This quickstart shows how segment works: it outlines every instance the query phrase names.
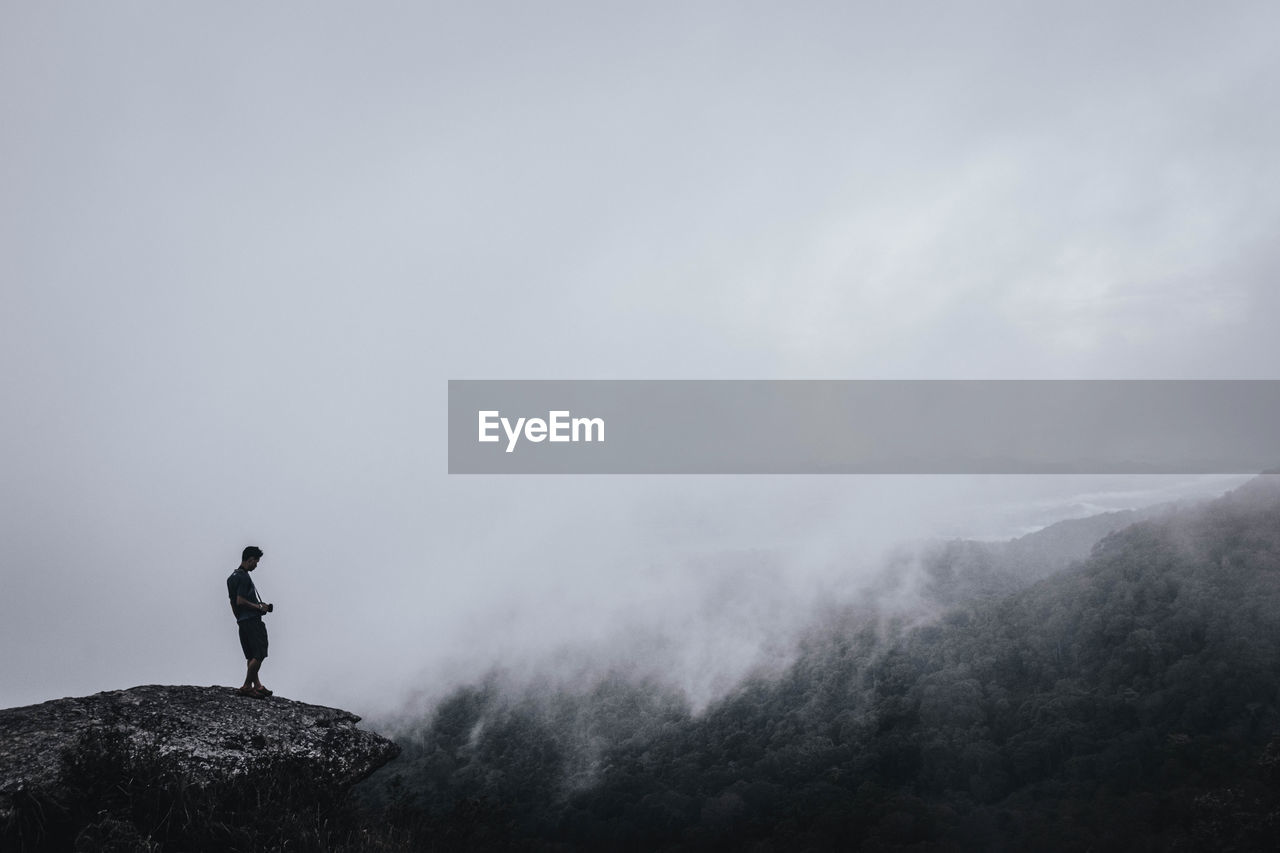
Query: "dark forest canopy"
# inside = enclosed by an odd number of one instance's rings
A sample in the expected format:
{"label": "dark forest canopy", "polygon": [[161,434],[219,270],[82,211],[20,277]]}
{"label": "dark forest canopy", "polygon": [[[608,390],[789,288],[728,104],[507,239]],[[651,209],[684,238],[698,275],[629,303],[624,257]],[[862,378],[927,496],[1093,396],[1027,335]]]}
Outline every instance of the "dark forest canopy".
{"label": "dark forest canopy", "polygon": [[806,633],[794,663],[781,675],[754,678],[698,715],[669,689],[611,674],[580,690],[512,690],[495,676],[457,690],[399,738],[405,754],[364,786],[363,797],[388,819],[435,847],[787,850],[858,844],[865,849],[1251,849],[1280,818],[1280,792],[1275,775],[1280,733],[1280,477],[1261,477],[1211,503],[1138,515],[1116,513],[1059,525],[1012,543],[945,542],[925,555],[920,593],[932,619],[886,618],[874,598],[829,610]]}

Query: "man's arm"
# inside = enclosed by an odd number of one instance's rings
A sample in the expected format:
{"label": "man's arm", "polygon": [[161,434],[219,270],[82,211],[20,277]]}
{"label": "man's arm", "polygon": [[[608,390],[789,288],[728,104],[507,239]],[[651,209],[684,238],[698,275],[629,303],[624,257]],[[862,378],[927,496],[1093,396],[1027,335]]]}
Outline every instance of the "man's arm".
{"label": "man's arm", "polygon": [[242,595],[237,595],[236,600],[236,606],[245,606],[263,613],[269,612],[266,604],[250,601]]}

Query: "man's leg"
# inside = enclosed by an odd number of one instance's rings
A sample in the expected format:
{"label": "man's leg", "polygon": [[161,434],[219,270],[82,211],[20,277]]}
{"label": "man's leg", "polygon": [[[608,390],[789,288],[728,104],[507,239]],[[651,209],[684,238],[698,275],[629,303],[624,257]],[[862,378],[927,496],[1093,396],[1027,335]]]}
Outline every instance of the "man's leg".
{"label": "man's leg", "polygon": [[258,659],[252,668],[251,673],[253,687],[260,690],[266,690],[266,689],[259,679],[258,674],[264,659]]}
{"label": "man's leg", "polygon": [[256,658],[252,658],[247,661],[247,671],[243,687],[261,687],[258,674],[262,661]]}
{"label": "man's leg", "polygon": [[268,690],[261,682],[258,677],[258,673],[261,666],[268,654],[268,633],[265,625],[260,620],[257,625],[257,638],[258,644],[255,650],[256,665],[252,668],[253,687],[267,695],[271,695],[272,691]]}
{"label": "man's leg", "polygon": [[259,679],[259,670],[268,653],[268,639],[265,625],[259,620],[250,620],[240,621],[238,628],[241,646],[246,660],[246,676],[240,692],[246,695],[271,695],[271,692],[264,687]]}

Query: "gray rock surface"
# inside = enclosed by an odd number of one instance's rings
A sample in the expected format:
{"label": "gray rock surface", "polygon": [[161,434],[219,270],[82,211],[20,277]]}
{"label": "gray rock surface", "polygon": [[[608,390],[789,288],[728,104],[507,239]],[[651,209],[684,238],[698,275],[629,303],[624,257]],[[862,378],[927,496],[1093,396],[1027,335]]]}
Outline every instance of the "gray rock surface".
{"label": "gray rock surface", "polygon": [[15,793],[57,792],[63,780],[68,755],[74,757],[92,735],[107,735],[133,753],[144,754],[166,771],[178,773],[195,785],[229,782],[259,769],[286,766],[303,770],[320,783],[335,789],[350,787],[396,756],[400,748],[384,737],[356,727],[359,717],[347,711],[274,697],[262,699],[239,696],[233,688],[153,685],[0,710],[0,818],[11,807]]}

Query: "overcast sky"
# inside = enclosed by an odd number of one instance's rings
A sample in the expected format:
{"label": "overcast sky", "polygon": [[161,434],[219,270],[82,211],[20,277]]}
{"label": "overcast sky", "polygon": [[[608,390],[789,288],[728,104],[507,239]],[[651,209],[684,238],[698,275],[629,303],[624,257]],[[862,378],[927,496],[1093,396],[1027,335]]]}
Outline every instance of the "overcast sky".
{"label": "overcast sky", "polygon": [[267,551],[255,579],[277,606],[263,681],[284,695],[370,713],[473,675],[493,662],[565,661],[584,649],[664,672],[697,697],[712,695],[773,643],[818,589],[866,568],[895,540],[927,535],[1009,535],[1057,517],[1227,488],[1227,481],[982,478],[451,478],[446,474],[445,387],[449,378],[1278,378],[1280,226],[1280,9],[1269,3],[760,3],[256,4],[25,4],[0,2],[0,440],[4,596],[0,596],[0,706],[154,682],[238,685],[244,669],[222,583],[250,541]]}

